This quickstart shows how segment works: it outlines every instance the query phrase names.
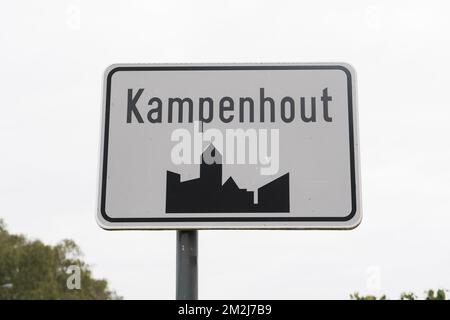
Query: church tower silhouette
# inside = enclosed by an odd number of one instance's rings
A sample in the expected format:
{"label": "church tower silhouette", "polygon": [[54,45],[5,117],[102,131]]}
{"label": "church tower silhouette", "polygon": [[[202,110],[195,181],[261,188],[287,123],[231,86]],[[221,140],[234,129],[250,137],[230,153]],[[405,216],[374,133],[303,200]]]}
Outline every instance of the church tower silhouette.
{"label": "church tower silhouette", "polygon": [[206,150],[203,153],[201,157],[202,161],[200,167],[200,180],[210,181],[211,185],[215,187],[220,187],[222,183],[222,156],[219,151],[215,148],[213,144],[210,144]]}

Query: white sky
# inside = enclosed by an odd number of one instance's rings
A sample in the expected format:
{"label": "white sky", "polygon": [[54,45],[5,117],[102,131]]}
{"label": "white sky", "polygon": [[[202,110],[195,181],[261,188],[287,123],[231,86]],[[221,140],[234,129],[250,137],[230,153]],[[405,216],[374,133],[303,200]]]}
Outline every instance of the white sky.
{"label": "white sky", "polygon": [[414,291],[421,295],[426,288],[450,287],[450,182],[449,105],[450,5],[448,1],[316,1],[194,1],[3,1],[0,7],[0,148],[0,214],[12,232],[23,233],[53,244],[64,238],[73,238],[81,247],[97,277],[106,277],[117,292],[127,298],[173,298],[175,294],[175,231],[109,232],[101,230],[95,223],[99,155],[102,73],[111,63],[200,62],[349,62],[356,68],[358,79],[363,207],[363,223],[354,231],[201,231],[199,236],[200,298],[287,298],[346,298],[354,291],[398,297],[401,291]]}

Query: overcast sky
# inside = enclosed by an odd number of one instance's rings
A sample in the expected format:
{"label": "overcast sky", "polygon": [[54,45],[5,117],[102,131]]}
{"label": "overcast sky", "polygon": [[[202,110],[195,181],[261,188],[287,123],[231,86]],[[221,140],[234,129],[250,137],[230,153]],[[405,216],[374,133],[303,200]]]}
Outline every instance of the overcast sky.
{"label": "overcast sky", "polygon": [[4,1],[0,6],[0,148],[0,216],[14,233],[23,233],[53,245],[64,238],[72,238],[80,245],[88,263],[92,264],[95,276],[107,278],[115,290],[126,298],[175,298],[175,231],[134,231],[110,232],[100,229],[95,221],[99,156],[102,77],[106,66],[115,63],[233,62],[349,62],[357,70],[363,205],[363,223],[352,231],[201,231],[199,235],[199,298],[287,298],[346,298],[354,291],[378,294],[385,293],[394,299],[403,291],[414,291],[420,295],[427,288],[450,287],[450,148],[449,57],[450,5],[448,1],[260,1],[97,1]]}

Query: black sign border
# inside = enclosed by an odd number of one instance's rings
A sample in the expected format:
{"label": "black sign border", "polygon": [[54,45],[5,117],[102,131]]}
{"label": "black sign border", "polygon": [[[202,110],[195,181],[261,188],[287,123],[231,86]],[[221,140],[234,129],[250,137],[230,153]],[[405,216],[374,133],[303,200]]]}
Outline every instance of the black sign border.
{"label": "black sign border", "polygon": [[[354,136],[353,111],[353,99],[352,76],[350,71],[345,67],[341,65],[241,65],[231,66],[227,65],[193,66],[184,65],[176,66],[122,66],[113,68],[108,72],[106,86],[106,96],[104,120],[103,152],[101,186],[100,209],[102,217],[107,221],[113,223],[127,223],[164,222],[168,223],[175,222],[346,222],[351,220],[355,215],[357,211],[357,199]],[[352,209],[349,215],[342,217],[195,217],[155,218],[147,218],[143,217],[135,218],[112,218],[107,215],[105,207],[106,203],[107,170],[108,160],[109,126],[111,86],[112,77],[116,72],[125,71],[220,71],[223,70],[341,70],[347,75],[347,85],[349,129],[351,191],[351,197]]]}

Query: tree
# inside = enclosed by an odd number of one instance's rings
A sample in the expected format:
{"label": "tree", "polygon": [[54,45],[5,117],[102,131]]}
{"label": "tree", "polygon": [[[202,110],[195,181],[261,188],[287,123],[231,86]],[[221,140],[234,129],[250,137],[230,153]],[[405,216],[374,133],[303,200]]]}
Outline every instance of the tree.
{"label": "tree", "polygon": [[435,294],[434,290],[431,290],[431,289],[426,292],[426,300],[446,300],[446,297],[445,290],[441,289],[438,289]]}
{"label": "tree", "polygon": [[[425,292],[426,296],[425,299],[428,300],[446,300],[446,294],[444,289],[438,289],[435,293],[435,291],[430,289]],[[376,297],[372,295],[369,295],[365,296],[361,295],[357,292],[350,294],[350,299],[353,300],[385,300],[387,299],[385,295],[383,295],[379,298]],[[411,292],[405,292],[400,295],[400,300],[417,300],[418,297],[413,293]]]}
{"label": "tree", "polygon": [[82,253],[73,240],[64,240],[55,246],[46,245],[38,240],[31,241],[22,235],[13,235],[8,232],[4,223],[0,218],[0,299],[96,299],[100,300],[121,299],[115,292],[109,289],[107,281],[93,278],[89,265],[82,261]]}
{"label": "tree", "polygon": [[414,293],[410,292],[405,292],[401,294],[400,300],[416,300],[417,298],[417,297]]}
{"label": "tree", "polygon": [[357,292],[353,293],[355,294],[350,294],[350,299],[353,300],[386,300],[386,296],[384,295],[378,298],[375,296],[371,295],[363,296],[361,295]]}

